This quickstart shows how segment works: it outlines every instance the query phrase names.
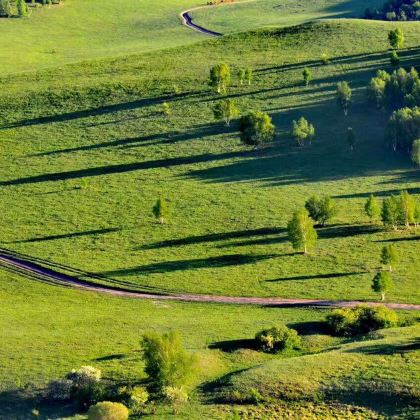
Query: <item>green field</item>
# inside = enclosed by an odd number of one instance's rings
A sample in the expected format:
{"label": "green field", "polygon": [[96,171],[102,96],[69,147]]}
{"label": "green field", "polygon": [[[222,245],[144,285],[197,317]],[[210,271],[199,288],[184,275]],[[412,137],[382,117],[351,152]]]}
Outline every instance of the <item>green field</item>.
{"label": "green field", "polygon": [[[182,0],[127,2],[70,0],[60,5],[35,11],[29,19],[0,19],[0,86],[0,209],[2,230],[0,248],[81,278],[92,278],[109,285],[156,293],[199,293],[216,295],[377,301],[380,297],[371,290],[372,277],[381,266],[379,258],[383,245],[394,243],[401,257],[393,274],[396,286],[386,297],[391,302],[419,304],[420,229],[387,230],[379,223],[370,223],[362,208],[371,193],[381,199],[405,189],[420,200],[420,173],[405,156],[384,149],[384,133],[389,111],[378,111],[366,103],[366,85],[379,68],[391,71],[387,33],[396,27],[404,29],[405,47],[399,52],[403,68],[420,67],[420,22],[395,23],[354,19],[376,1],[254,2],[193,11],[194,22],[229,35],[211,39],[180,25],[178,12],[201,3]],[[411,325],[348,340],[330,336],[322,323],[328,310],[148,301],[114,297],[45,284],[2,267],[0,282],[0,419],[29,419],[32,408],[40,408],[42,418],[76,418],[74,407],[44,406],[35,397],[47,382],[85,364],[102,368],[105,378],[120,383],[145,380],[139,347],[143,331],[181,331],[188,349],[200,355],[201,364],[190,400],[177,417],[186,419],[241,418],[337,418],[341,419],[414,418],[418,415],[418,312],[399,312],[401,320],[412,319]],[[319,241],[308,257],[292,250],[285,228],[293,213],[314,193],[335,198],[339,212],[328,227],[318,228]],[[228,128],[213,119],[213,106],[223,97],[235,100],[242,114],[254,109],[268,112],[276,126],[275,141],[255,150],[240,143],[237,120]],[[297,329],[303,336],[302,350],[276,355],[263,354],[248,344],[256,331],[283,322]],[[235,77],[226,95],[216,95],[207,84],[210,67],[221,62],[229,63]],[[297,148],[289,133],[292,121],[303,116],[315,125],[316,135],[312,146]],[[338,81],[347,81],[353,89],[353,103],[347,118],[336,104],[335,93]],[[255,387],[264,399],[261,405],[234,404],[229,399],[233,391],[248,393]],[[165,225],[157,223],[151,212],[158,197],[168,198],[171,215]],[[255,76],[252,85],[240,86],[236,77],[238,69],[250,66]],[[348,127],[354,128],[357,148],[351,153],[345,140]],[[170,407],[159,405],[153,418],[172,418]],[[304,67],[312,69],[313,80],[308,87],[301,82]],[[162,113],[164,101],[173,109],[170,118]],[[327,65],[321,64],[322,53],[331,57]]]}

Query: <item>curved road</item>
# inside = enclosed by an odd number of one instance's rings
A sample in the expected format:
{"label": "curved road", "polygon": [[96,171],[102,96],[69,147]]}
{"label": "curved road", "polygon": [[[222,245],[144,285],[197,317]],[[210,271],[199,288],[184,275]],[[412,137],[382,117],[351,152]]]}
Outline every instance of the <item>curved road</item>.
{"label": "curved road", "polygon": [[[58,284],[95,292],[130,298],[160,300],[166,300],[192,302],[202,302],[230,304],[247,304],[264,306],[301,307],[350,307],[362,304],[373,306],[379,305],[379,302],[341,301],[309,299],[288,299],[277,297],[270,298],[248,297],[239,297],[208,295],[179,293],[163,294],[140,292],[113,286],[102,285],[95,283],[95,276],[91,274],[92,281],[79,279],[79,278],[62,273],[15,255],[0,253],[0,264],[7,268],[17,271],[21,274],[28,275],[33,278]],[[385,303],[386,306],[395,309],[420,310],[420,305],[411,304]]]}

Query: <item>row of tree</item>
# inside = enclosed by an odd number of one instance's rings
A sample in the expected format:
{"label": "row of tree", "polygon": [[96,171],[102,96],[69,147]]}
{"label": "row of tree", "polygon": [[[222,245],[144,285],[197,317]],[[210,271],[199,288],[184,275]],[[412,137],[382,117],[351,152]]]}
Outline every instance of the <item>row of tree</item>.
{"label": "row of tree", "polygon": [[413,21],[420,20],[420,4],[418,0],[392,0],[387,2],[380,8],[369,8],[365,10],[365,19],[371,19],[393,21]]}

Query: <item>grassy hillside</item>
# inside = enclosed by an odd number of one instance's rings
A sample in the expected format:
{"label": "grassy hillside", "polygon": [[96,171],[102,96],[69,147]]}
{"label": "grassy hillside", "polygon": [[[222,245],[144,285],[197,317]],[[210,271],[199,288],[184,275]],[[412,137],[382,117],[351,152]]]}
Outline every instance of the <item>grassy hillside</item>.
{"label": "grassy hillside", "polygon": [[[2,313],[0,320],[1,359],[0,374],[0,419],[27,419],[32,408],[40,408],[42,418],[60,418],[72,415],[74,408],[41,405],[35,396],[49,380],[57,378],[74,368],[88,364],[101,369],[105,378],[116,383],[137,382],[145,378],[139,348],[140,335],[147,330],[165,332],[171,329],[181,331],[188,349],[198,353],[201,361],[196,381],[197,387],[189,403],[183,410],[179,418],[231,418],[234,407],[213,400],[219,393],[213,393],[232,373],[235,386],[247,387],[248,380],[263,377],[257,373],[273,369],[279,382],[284,374],[290,374],[290,364],[294,366],[291,377],[292,381],[299,377],[299,372],[315,358],[323,360],[323,364],[312,363],[310,381],[316,385],[321,374],[332,383],[337,373],[333,373],[325,353],[313,357],[302,354],[328,351],[341,344],[343,340],[325,335],[321,322],[327,312],[322,310],[266,308],[243,306],[146,301],[112,297],[47,285],[3,271],[1,275],[0,290]],[[381,361],[385,377],[390,376],[397,384],[405,380],[404,389],[411,389],[415,371],[409,345],[414,342],[418,329],[412,327],[390,331],[384,340],[371,341],[344,347],[327,354],[347,373],[357,363],[358,369],[368,368],[364,375],[375,374],[373,362]],[[303,351],[279,356],[260,353],[253,349],[251,340],[256,331],[283,321],[303,333]],[[343,415],[366,411],[352,407],[354,396],[348,396],[348,406],[319,401],[310,407],[304,400],[288,406],[268,404],[267,410],[276,413],[293,410],[295,417],[316,410]],[[167,418],[171,409],[163,407],[158,410],[158,418]],[[402,319],[416,314],[399,312]],[[262,379],[253,386],[264,387]],[[383,356],[369,356],[380,351]],[[233,373],[244,369],[243,375]],[[256,407],[247,407],[252,412]],[[397,392],[395,387],[388,390]]]}
{"label": "grassy hillside", "polygon": [[280,2],[277,0],[256,0],[254,1],[239,1],[235,4],[213,8],[207,8],[194,11],[191,15],[196,23],[202,26],[221,33],[238,32],[258,28],[270,26],[288,26],[300,24],[305,22],[328,18],[337,18],[362,17],[366,8],[377,7],[384,3],[380,0],[366,0],[362,1],[354,0],[325,0],[305,1],[297,2],[293,0],[284,0]]}
{"label": "grassy hillside", "polygon": [[188,30],[181,26],[178,15],[183,9],[201,3],[193,0],[166,0],[158,4],[153,0],[140,0],[136,1],[122,0],[65,0],[61,5],[44,8],[34,11],[29,19],[0,19],[0,31],[3,41],[0,50],[0,73],[7,73],[32,70],[35,68],[50,67],[66,63],[101,57],[110,57],[189,44],[203,39],[203,35]]}
{"label": "grassy hillside", "polygon": [[[398,286],[389,297],[392,301],[418,302],[418,231],[390,232],[369,224],[362,207],[370,192],[382,197],[405,188],[418,195],[419,173],[405,157],[391,154],[383,149],[385,114],[367,107],[363,87],[378,68],[388,68],[387,31],[396,24],[351,20],[311,24],[289,29],[254,32],[210,41],[188,48],[64,67],[59,70],[2,78],[1,126],[2,247],[104,276],[110,281],[125,281],[153,291],[182,291],[218,294],[352,299],[375,299],[369,285],[384,243],[396,242],[402,258],[395,276]],[[227,97],[235,98],[242,112],[258,108],[270,113],[277,127],[277,139],[272,145],[256,152],[240,144],[236,125],[229,129],[213,120],[212,109],[219,97],[208,90],[207,77],[210,66],[222,60],[234,67],[253,66],[256,80],[251,87],[231,87]],[[317,250],[308,258],[294,252],[286,240],[285,225],[293,212],[313,193],[335,196],[340,212],[331,226],[320,230]],[[302,115],[312,121],[317,131],[313,146],[300,150],[287,135],[292,120]],[[419,64],[419,23],[404,24],[407,49],[401,52],[403,66]],[[334,101],[335,84],[346,79],[355,90],[353,107],[346,119]],[[150,210],[160,195],[171,201],[171,221],[164,226],[155,223]],[[357,149],[350,154],[343,135],[351,125],[357,135]],[[302,87],[302,67],[310,66],[315,79],[309,87]],[[169,119],[160,112],[164,100],[170,103],[174,113]],[[330,64],[323,67],[318,58],[325,51],[333,58]]]}

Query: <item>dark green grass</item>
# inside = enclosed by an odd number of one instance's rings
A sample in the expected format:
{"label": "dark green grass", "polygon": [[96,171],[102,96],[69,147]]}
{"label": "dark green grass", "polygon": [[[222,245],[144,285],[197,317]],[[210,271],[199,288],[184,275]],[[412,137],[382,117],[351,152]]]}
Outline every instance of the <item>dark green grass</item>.
{"label": "dark green grass", "polygon": [[[363,203],[371,192],[380,198],[403,189],[419,194],[419,176],[406,157],[391,154],[382,147],[386,114],[367,107],[363,87],[378,68],[388,68],[387,32],[395,24],[364,21],[332,21],[301,27],[237,35],[183,49],[64,67],[58,70],[4,79],[1,97],[2,221],[2,248],[107,276],[110,280],[125,281],[155,292],[183,291],[216,294],[353,299],[376,299],[369,286],[378,264],[381,247],[388,241],[396,243],[402,258],[394,275],[397,286],[389,300],[418,303],[418,231],[389,232],[369,223],[363,212]],[[275,143],[255,152],[239,144],[236,124],[229,130],[213,120],[211,108],[219,98],[208,91],[207,76],[210,66],[222,60],[236,67],[250,65],[255,69],[255,82],[248,88],[231,87],[227,96],[236,99],[241,110],[260,109],[270,112],[278,129]],[[313,193],[331,195],[337,199],[339,214],[329,227],[318,230],[320,239],[314,253],[307,258],[293,251],[286,238],[285,225],[293,212]],[[292,120],[303,115],[315,124],[317,133],[313,146],[301,150],[294,146],[287,133]],[[401,52],[403,66],[419,64],[418,22],[404,25],[407,49]],[[351,113],[346,119],[335,104],[334,91],[338,80],[348,80],[355,91]],[[171,215],[168,225],[155,224],[150,211],[159,195],[170,199]],[[354,128],[358,143],[355,153],[350,153],[343,137],[349,125]],[[311,67],[315,80],[307,89],[301,85],[301,73],[304,65]],[[162,101],[170,101],[174,115],[168,119],[160,113]],[[325,67],[318,61],[322,52],[329,52],[333,62]]]}

